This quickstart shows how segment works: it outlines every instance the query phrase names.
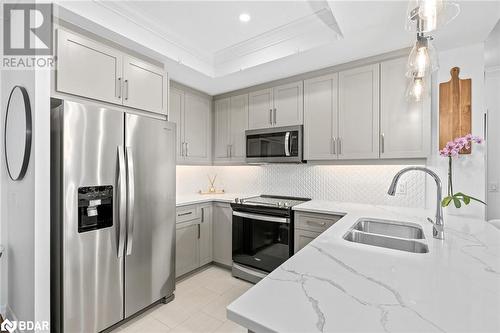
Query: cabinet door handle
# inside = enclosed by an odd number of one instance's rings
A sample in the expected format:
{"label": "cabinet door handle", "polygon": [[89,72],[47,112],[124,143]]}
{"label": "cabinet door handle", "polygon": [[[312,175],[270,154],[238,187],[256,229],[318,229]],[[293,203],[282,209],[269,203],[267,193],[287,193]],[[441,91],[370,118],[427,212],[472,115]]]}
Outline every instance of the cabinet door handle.
{"label": "cabinet door handle", "polygon": [[121,99],[122,85],[122,81],[121,83],[122,78],[120,77],[118,77],[117,80],[117,98],[120,99]]}
{"label": "cabinet door handle", "polygon": [[277,115],[276,117],[277,111],[276,107],[275,109],[274,107],[274,125],[276,125],[277,119]]}
{"label": "cabinet door handle", "polygon": [[270,109],[269,112],[269,122],[272,126],[273,122],[273,109]]}
{"label": "cabinet door handle", "polygon": [[305,222],[310,225],[325,226],[326,224],[326,222],[322,222],[312,221],[309,220]]}
{"label": "cabinet door handle", "polygon": [[229,157],[232,157],[232,145],[229,145]]}
{"label": "cabinet door handle", "polygon": [[188,147],[188,142],[185,142],[185,155],[186,157],[189,156]]}
{"label": "cabinet door handle", "polygon": [[341,155],[342,153],[342,141],[340,137],[337,138],[338,150],[338,155]]}
{"label": "cabinet door handle", "polygon": [[129,96],[129,87],[128,80],[125,80],[124,83],[124,94],[125,100],[128,100]]}
{"label": "cabinet door handle", "polygon": [[382,154],[385,153],[385,134],[383,133],[381,133],[380,140],[381,148],[381,152]]}
{"label": "cabinet door handle", "polygon": [[182,142],[181,145],[181,156],[185,156],[185,142]]}
{"label": "cabinet door handle", "polygon": [[204,223],[204,209],[202,206],[201,211],[201,223]]}
{"label": "cabinet door handle", "polygon": [[178,217],[190,215],[194,212],[190,211],[189,212],[181,213],[180,213],[177,215]]}
{"label": "cabinet door handle", "polygon": [[336,143],[337,145],[336,141],[337,141],[335,137],[334,136],[331,140],[332,152],[333,155],[336,155]]}
{"label": "cabinet door handle", "polygon": [[201,225],[199,224],[197,224],[198,228],[198,239],[200,239],[201,235]]}

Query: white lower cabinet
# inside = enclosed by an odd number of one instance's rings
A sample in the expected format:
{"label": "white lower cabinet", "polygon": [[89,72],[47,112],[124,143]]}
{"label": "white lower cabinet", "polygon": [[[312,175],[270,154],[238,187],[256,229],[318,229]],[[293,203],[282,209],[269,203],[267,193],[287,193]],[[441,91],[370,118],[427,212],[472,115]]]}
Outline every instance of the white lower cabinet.
{"label": "white lower cabinet", "polygon": [[179,277],[207,264],[214,262],[230,266],[232,262],[232,210],[229,204],[217,203],[206,203],[204,204],[192,205],[177,207],[176,212],[176,277]]}
{"label": "white lower cabinet", "polygon": [[178,207],[176,210],[176,277],[181,276],[204,265],[213,261],[212,254],[213,235],[212,224],[212,204],[204,205],[194,205]]}
{"label": "white lower cabinet", "polygon": [[313,240],[339,220],[343,217],[342,216],[336,215],[331,215],[311,213],[295,212],[294,246],[294,251],[295,253],[304,247]]}
{"label": "white lower cabinet", "polygon": [[232,266],[232,209],[230,204],[220,203],[215,203],[213,207],[213,260],[218,263],[228,266]]}
{"label": "white lower cabinet", "polygon": [[177,223],[176,228],[176,277],[183,275],[199,267],[199,251],[198,230],[199,226],[198,221],[194,220],[189,222]]}
{"label": "white lower cabinet", "polygon": [[302,249],[304,247],[321,234],[320,232],[315,232],[306,230],[296,229],[295,228],[294,241],[294,251],[295,253]]}
{"label": "white lower cabinet", "polygon": [[212,262],[213,260],[213,225],[212,221],[213,217],[212,213],[213,209],[212,204],[200,207],[201,217],[199,239],[199,266],[202,266]]}

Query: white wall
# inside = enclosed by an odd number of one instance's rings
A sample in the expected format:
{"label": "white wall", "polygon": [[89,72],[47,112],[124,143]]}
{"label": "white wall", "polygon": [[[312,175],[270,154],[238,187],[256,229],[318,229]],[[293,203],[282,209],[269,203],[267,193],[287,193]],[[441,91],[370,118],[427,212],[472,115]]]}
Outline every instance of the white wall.
{"label": "white wall", "polygon": [[[49,321],[50,317],[50,163],[49,155],[50,131],[50,76],[48,71],[20,70],[10,70],[0,69],[0,227],[0,243],[6,247],[6,252],[0,261],[0,311],[6,311],[7,317],[15,317],[19,320]],[[30,97],[33,123],[31,157],[25,178],[21,181],[15,182],[11,181],[5,169],[3,136],[6,105],[10,91],[14,85],[21,85],[26,88]],[[0,36],[3,32],[3,23],[0,18]],[[3,54],[3,43],[0,42],[0,54]],[[0,17],[3,17],[3,7],[0,5]]]}
{"label": "white wall", "polygon": [[[484,117],[485,109],[484,96],[485,92],[484,77],[484,44],[481,43],[444,51],[439,53],[439,61],[440,67],[438,71],[433,77],[432,98],[433,127],[432,136],[432,156],[428,161],[428,165],[438,173],[443,181],[444,193],[446,195],[447,181],[447,159],[440,157],[438,153],[439,147],[439,83],[450,81],[450,69],[456,66],[460,67],[460,79],[472,78],[472,134],[484,137]],[[485,180],[486,176],[485,165],[486,145],[474,145],[472,155],[464,155],[454,160],[454,192],[462,192],[485,201]],[[477,217],[485,219],[485,206],[474,202],[469,206],[461,208],[460,214]],[[427,206],[435,207],[435,183],[428,178]],[[453,207],[446,210],[453,212]]]}
{"label": "white wall", "polygon": [[500,219],[500,133],[499,129],[500,119],[500,66],[495,69],[491,69],[486,72],[486,103],[488,111],[488,123],[487,140],[488,144],[487,175],[487,182],[488,190],[487,201],[488,205],[487,210],[487,219]]}
{"label": "white wall", "polygon": [[314,199],[412,207],[425,207],[425,176],[421,173],[413,173],[406,175],[400,182],[406,184],[406,195],[400,195],[393,197],[386,195],[389,185],[395,173],[404,166],[398,165],[311,165],[305,164],[295,165],[273,164],[275,165],[251,166],[177,166],[177,189],[178,195],[192,194],[201,189],[206,190],[209,184],[208,175],[213,176],[217,174],[216,187],[225,189],[229,193],[249,195],[258,194],[270,194],[309,197]]}
{"label": "white wall", "polygon": [[500,123],[500,32],[500,20],[488,37],[485,43],[485,60],[486,74],[485,76],[486,102],[488,117],[487,141],[491,144],[488,144],[487,173],[487,186],[488,190],[487,199],[488,204],[487,211],[487,219],[500,219],[500,144],[500,132],[498,126]]}
{"label": "white wall", "polygon": [[[3,137],[4,129],[1,125],[1,141],[2,171],[0,177],[2,196],[1,206],[2,242],[6,249],[6,255],[2,259],[2,304],[8,305],[7,310],[12,312],[21,320],[34,320],[34,222],[34,191],[35,177],[33,159],[27,170],[25,178],[21,181],[15,182],[11,181],[5,169]],[[31,105],[34,110],[34,71],[3,71],[1,81],[1,108],[0,119],[4,120],[7,101],[10,91],[14,85],[22,85],[27,89],[31,99]]]}

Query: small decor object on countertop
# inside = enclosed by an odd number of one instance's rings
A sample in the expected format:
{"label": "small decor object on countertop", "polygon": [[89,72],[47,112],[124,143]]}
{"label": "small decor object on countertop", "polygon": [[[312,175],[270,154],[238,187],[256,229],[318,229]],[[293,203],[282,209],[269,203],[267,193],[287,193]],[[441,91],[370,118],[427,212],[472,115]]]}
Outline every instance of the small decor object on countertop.
{"label": "small decor object on countertop", "polygon": [[442,200],[442,206],[447,207],[453,201],[456,208],[460,208],[462,205],[461,200],[466,205],[470,204],[471,200],[479,202],[485,205],[487,204],[483,201],[461,192],[454,193],[453,182],[453,158],[459,156],[460,152],[464,151],[470,151],[472,143],[482,144],[485,141],[481,138],[470,134],[464,136],[448,142],[443,149],[439,151],[441,157],[446,157],[449,159],[448,176],[448,196]]}
{"label": "small decor object on countertop", "polygon": [[217,175],[214,175],[213,178],[209,175],[208,176],[208,180],[209,178],[210,185],[207,191],[200,190],[199,193],[202,194],[223,194],[225,193],[224,189],[218,190],[216,189],[215,185],[215,181],[217,177]]}

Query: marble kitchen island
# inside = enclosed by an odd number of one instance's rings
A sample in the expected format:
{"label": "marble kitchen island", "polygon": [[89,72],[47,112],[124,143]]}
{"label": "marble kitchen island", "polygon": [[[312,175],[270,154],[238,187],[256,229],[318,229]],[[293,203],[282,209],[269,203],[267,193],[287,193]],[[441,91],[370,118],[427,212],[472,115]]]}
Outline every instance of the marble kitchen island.
{"label": "marble kitchen island", "polygon": [[[348,331],[367,332],[500,332],[500,230],[481,220],[450,215],[445,216],[445,241],[432,238],[432,224],[425,219],[435,216],[433,210],[414,209],[351,204],[314,200],[294,207],[296,211],[346,215],[335,224],[226,308],[228,318],[254,332],[344,332]],[[344,240],[342,236],[361,218],[373,218],[416,223],[422,226],[429,253],[418,254],[355,243]]]}

